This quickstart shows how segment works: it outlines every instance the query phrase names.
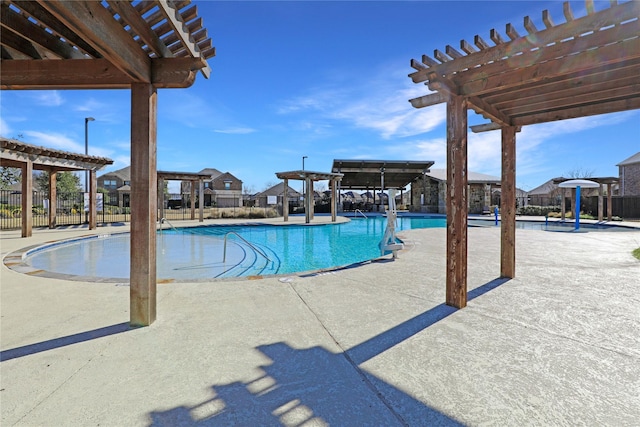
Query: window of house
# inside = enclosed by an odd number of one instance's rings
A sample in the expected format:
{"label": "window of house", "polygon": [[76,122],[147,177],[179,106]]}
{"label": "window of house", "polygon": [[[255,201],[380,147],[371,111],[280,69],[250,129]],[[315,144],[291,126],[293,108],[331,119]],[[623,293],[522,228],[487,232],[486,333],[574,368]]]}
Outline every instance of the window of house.
{"label": "window of house", "polygon": [[116,189],[117,187],[117,181],[115,180],[111,180],[105,179],[103,182],[103,187],[106,189]]}
{"label": "window of house", "polygon": [[230,190],[231,186],[231,181],[224,181],[224,186],[225,190]]}
{"label": "window of house", "polygon": [[125,180],[124,183],[124,185],[130,185],[130,181],[129,180]]}

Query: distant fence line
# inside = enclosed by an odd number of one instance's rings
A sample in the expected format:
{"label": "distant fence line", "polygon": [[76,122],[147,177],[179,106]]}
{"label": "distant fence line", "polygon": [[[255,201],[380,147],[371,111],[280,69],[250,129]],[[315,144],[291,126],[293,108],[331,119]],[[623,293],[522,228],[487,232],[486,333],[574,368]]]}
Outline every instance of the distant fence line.
{"label": "distant fence line", "polygon": [[[130,202],[130,193],[117,192],[101,193],[102,203],[98,202],[97,223],[103,224],[127,222],[131,221]],[[58,193],[56,205],[56,226],[78,225],[88,223],[88,215],[85,211],[83,192]],[[235,206],[229,207],[204,206],[204,219],[225,218],[258,218],[275,217],[282,214],[281,206],[256,207],[250,206],[237,206],[241,200],[235,199]],[[20,229],[22,224],[21,201],[22,194],[18,191],[6,190],[0,190],[0,229],[4,230],[15,229]],[[165,194],[164,205],[164,218],[171,220],[191,220],[191,206],[188,194]],[[33,192],[32,227],[48,227],[48,194],[44,192]],[[199,219],[198,200],[196,206],[195,218]]]}

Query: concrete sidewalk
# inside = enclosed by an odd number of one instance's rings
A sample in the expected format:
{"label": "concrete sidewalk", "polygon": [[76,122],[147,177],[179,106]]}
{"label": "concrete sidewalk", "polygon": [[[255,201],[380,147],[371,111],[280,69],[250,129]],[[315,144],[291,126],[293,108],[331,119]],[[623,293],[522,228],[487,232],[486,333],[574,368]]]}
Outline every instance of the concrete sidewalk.
{"label": "concrete sidewalk", "polygon": [[[469,228],[469,306],[457,311],[443,304],[445,292],[445,229],[429,229],[401,232],[407,246],[399,258],[322,274],[221,282],[160,284],[158,288],[158,320],[148,328],[129,329],[129,290],[127,286],[51,279],[20,274],[1,265],[0,396],[2,426],[35,426],[320,425],[350,426],[511,425],[590,425],[637,426],[640,408],[640,263],[630,252],[640,246],[640,232],[557,233],[517,229],[517,279],[499,280],[499,228]],[[26,246],[91,233],[86,229],[35,230],[33,238],[19,239],[19,232],[1,232],[2,256]]]}

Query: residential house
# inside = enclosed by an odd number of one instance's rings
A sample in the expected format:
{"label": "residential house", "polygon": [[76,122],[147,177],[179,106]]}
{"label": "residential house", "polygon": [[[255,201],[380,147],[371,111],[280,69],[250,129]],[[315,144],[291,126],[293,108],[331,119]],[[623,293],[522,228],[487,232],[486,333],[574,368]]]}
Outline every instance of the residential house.
{"label": "residential house", "polygon": [[109,198],[103,203],[122,207],[130,207],[130,197],[131,189],[130,185],[131,181],[131,166],[126,167],[115,171],[105,173],[97,178],[97,188],[107,190]]}
{"label": "residential house", "polygon": [[[204,206],[225,207],[239,207],[243,206],[242,181],[228,172],[221,172],[214,168],[206,168],[197,173],[210,175],[212,179],[204,180]],[[191,181],[182,181],[180,186],[182,194],[189,194],[191,190]]]}
{"label": "residential house", "polygon": [[[264,207],[282,205],[284,194],[284,183],[281,182],[255,195],[255,207]],[[289,206],[293,205],[297,206],[302,195],[301,193],[288,186],[288,200]],[[294,212],[291,209],[290,212]]]}
{"label": "residential house", "polygon": [[619,169],[619,196],[640,196],[640,151],[632,156],[624,160],[617,165]]}
{"label": "residential house", "polygon": [[[445,169],[431,169],[428,173],[424,174],[422,179],[413,182],[411,186],[413,204],[410,210],[417,211],[435,213],[446,213],[446,184],[447,174]],[[481,213],[490,211],[490,206],[499,203],[499,193],[495,193],[500,187],[502,178],[494,176],[472,172],[468,172],[467,176],[468,188],[468,209],[469,213]]]}
{"label": "residential house", "polygon": [[561,203],[561,198],[562,192],[558,185],[559,182],[563,180],[563,178],[559,177],[557,178],[553,178],[533,189],[528,192],[529,204],[535,206],[559,206]]}

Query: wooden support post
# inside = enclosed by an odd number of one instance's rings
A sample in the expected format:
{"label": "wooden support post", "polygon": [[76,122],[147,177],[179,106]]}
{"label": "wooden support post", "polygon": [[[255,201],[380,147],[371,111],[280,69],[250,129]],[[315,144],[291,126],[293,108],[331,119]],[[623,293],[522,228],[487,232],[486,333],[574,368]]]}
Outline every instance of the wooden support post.
{"label": "wooden support post", "polygon": [[598,193],[598,220],[599,222],[603,222],[604,214],[604,185],[600,183]]}
{"label": "wooden support post", "polygon": [[54,229],[56,227],[57,217],[57,173],[54,169],[49,172],[49,204],[48,221],[48,225],[50,229]]}
{"label": "wooden support post", "polygon": [[565,189],[563,186],[561,189],[561,221],[565,221],[566,217],[566,198]]}
{"label": "wooden support post", "polygon": [[204,222],[204,199],[205,201],[204,194],[204,181],[200,178],[198,182],[199,206],[199,222]]}
{"label": "wooden support post", "polygon": [[97,178],[95,169],[94,170],[89,171],[89,175],[89,230],[95,230],[97,227]]}
{"label": "wooden support post", "polygon": [[336,180],[332,179],[330,180],[331,192],[331,220],[332,222],[336,222],[336,207],[337,209],[336,203],[337,199],[336,195],[337,191],[337,185]]}
{"label": "wooden support post", "polygon": [[515,251],[516,207],[516,127],[512,126],[502,127],[502,162],[501,205],[500,209],[501,219],[501,277],[510,278],[515,278],[515,264],[516,260]]}
{"label": "wooden support post", "polygon": [[571,188],[571,206],[572,218],[574,219],[578,217],[579,217],[579,212],[576,212],[577,203],[576,196],[576,190],[575,188]]}
{"label": "wooden support post", "polygon": [[612,221],[612,184],[608,182],[607,187],[607,213],[608,221]]}
{"label": "wooden support post", "polygon": [[283,203],[283,214],[284,222],[288,222],[289,211],[288,194],[288,179],[284,178]]}
{"label": "wooden support post", "polygon": [[195,220],[195,205],[196,199],[195,194],[195,189],[196,181],[191,181],[190,184],[190,218],[191,220]]}
{"label": "wooden support post", "polygon": [[[158,214],[158,219],[161,220],[164,218],[164,179],[162,178],[158,178],[157,187],[157,192]],[[162,227],[162,224],[160,224],[160,227]]]}
{"label": "wooden support post", "polygon": [[22,178],[21,179],[21,217],[22,223],[21,230],[22,232],[21,237],[32,237],[32,215],[33,193],[33,163],[29,158],[23,165],[21,169]]}
{"label": "wooden support post", "polygon": [[131,87],[131,232],[130,269],[130,322],[132,326],[148,326],[156,320],[156,243],[157,199],[157,90],[153,85],[144,83],[133,83]]}
{"label": "wooden support post", "polygon": [[446,284],[446,304],[458,308],[466,307],[467,300],[467,216],[468,212],[467,199],[467,116],[466,101],[463,97],[453,95],[447,103],[447,196],[446,200],[447,214],[447,261]]}

